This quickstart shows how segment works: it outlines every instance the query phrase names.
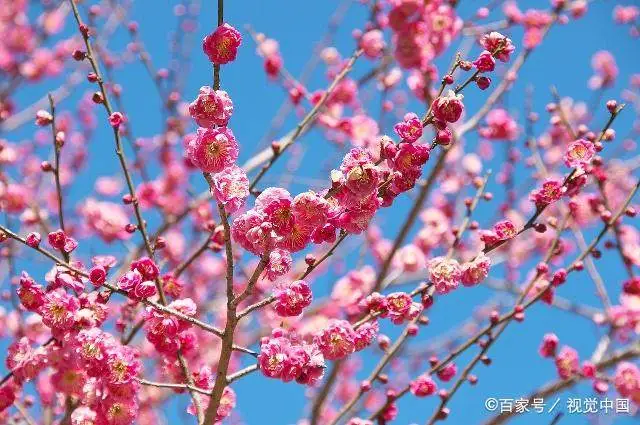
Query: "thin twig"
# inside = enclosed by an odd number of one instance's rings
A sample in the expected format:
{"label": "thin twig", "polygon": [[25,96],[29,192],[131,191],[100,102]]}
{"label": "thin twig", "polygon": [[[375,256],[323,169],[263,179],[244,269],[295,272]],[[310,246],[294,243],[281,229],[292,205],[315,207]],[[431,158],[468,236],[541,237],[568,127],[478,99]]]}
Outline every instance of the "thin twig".
{"label": "thin twig", "polygon": [[262,178],[278,159],[300,136],[306,132],[310,125],[315,119],[318,113],[325,104],[335,89],[351,70],[355,62],[362,53],[362,49],[357,49],[353,54],[344,67],[336,76],[315,105],[291,132],[278,142],[278,148],[276,152],[270,147],[257,155],[245,165],[245,168],[249,167],[256,159],[262,162],[261,156],[265,155],[268,159],[268,163],[263,166],[255,177],[251,182],[249,189],[253,191],[256,186]]}
{"label": "thin twig", "polygon": [[[154,250],[151,245],[146,228],[146,223],[142,216],[133,181],[126,160],[123,149],[118,126],[113,126],[113,132],[116,148],[116,152],[124,175],[128,190],[132,203],[139,230],[142,236],[146,250],[150,258],[154,259]],[[112,116],[113,112],[107,91],[105,87],[104,80],[98,65],[89,37],[89,29],[82,21],[75,0],[69,0],[80,33],[84,42],[86,49],[86,58],[89,62],[93,71],[96,75],[97,81],[102,97],[102,102],[108,118]],[[193,378],[183,357],[178,349],[177,357],[186,381],[193,386]],[[162,285],[159,278],[155,278],[155,283],[159,297],[160,305],[165,306],[167,302]],[[198,419],[202,417],[200,403],[194,392],[190,392],[192,400],[198,414]]]}
{"label": "thin twig", "polygon": [[[414,319],[412,319],[394,343],[380,360],[367,379],[369,382],[373,382],[379,375],[390,360],[398,351],[405,341],[410,335],[410,327],[415,325],[421,315],[417,315]],[[328,425],[336,425],[340,420],[360,399],[365,392],[362,388],[359,388],[355,395],[346,403],[342,407]]]}
{"label": "thin twig", "polygon": [[[52,130],[52,136],[54,152],[54,167],[53,171],[56,190],[58,211],[60,229],[64,232],[66,231],[63,210],[63,201],[62,188],[60,180],[60,155],[62,146],[58,139],[56,122],[55,105],[53,97],[49,92],[48,96],[52,120],[51,124]],[[66,262],[69,262],[70,258],[70,254],[62,249],[63,258],[64,257]]]}

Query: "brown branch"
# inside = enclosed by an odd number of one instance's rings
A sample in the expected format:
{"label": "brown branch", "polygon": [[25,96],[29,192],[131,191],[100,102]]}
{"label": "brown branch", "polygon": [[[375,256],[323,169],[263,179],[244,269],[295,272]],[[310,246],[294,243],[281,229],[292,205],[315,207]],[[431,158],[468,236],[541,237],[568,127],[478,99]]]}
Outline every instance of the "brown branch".
{"label": "brown branch", "polygon": [[267,297],[262,300],[251,305],[247,307],[243,310],[238,313],[238,318],[239,320],[256,310],[275,302],[276,297],[272,295],[268,297]]}
{"label": "brown branch", "polygon": [[188,384],[156,382],[144,379],[136,379],[139,383],[146,386],[150,386],[158,388],[183,389],[185,389],[205,395],[211,395],[211,392],[205,389],[200,388],[196,386]]}
{"label": "brown branch", "polygon": [[[499,325],[512,320],[517,313],[515,308],[499,318],[494,322],[488,325],[450,353],[446,358],[431,368],[428,373],[432,374],[440,370],[467,349],[480,340],[483,336],[488,335],[493,329]],[[631,191],[620,209],[617,213],[603,228],[587,247],[571,264],[567,269],[567,273],[575,272],[577,264],[583,261],[586,256],[590,254],[593,249],[600,241],[614,222],[620,218],[640,187],[640,179]],[[541,298],[542,298],[549,286],[540,291],[528,301],[524,304],[520,304],[523,312],[529,308]],[[524,299],[523,297],[528,293],[539,276],[538,273],[530,282],[520,298]],[[389,401],[385,405],[372,414],[370,418],[375,418],[381,414],[388,407]],[[396,399],[406,394],[409,390],[408,384],[403,390],[399,392]],[[549,250],[547,255],[553,251]],[[557,237],[555,241],[554,246],[557,242]],[[495,341],[496,337],[490,341]]]}
{"label": "brown branch", "polygon": [[[418,314],[415,318],[410,321],[401,334],[377,364],[367,379],[369,382],[373,382],[379,375],[390,360],[398,351],[409,335],[409,331],[410,327],[416,324],[420,317]],[[358,402],[365,392],[360,387],[355,395],[342,407],[328,425],[336,425],[345,414],[352,409],[354,405]]]}
{"label": "brown branch", "polygon": [[[214,326],[161,304],[147,299],[140,300],[134,300],[151,307],[161,312],[175,316],[219,337],[223,337],[223,331]],[[39,247],[30,247],[26,242],[26,240],[4,226],[0,224],[0,231],[13,239],[18,241],[48,258],[58,265],[63,266],[73,273],[83,277],[88,278],[89,276],[87,272],[74,267],[49,251]],[[112,292],[128,297],[128,293],[120,289],[115,284],[105,283],[104,286]],[[243,352],[251,355],[255,357],[257,353],[245,347],[233,345],[233,350]]]}
{"label": "brown branch", "polygon": [[37,423],[29,414],[27,409],[21,402],[15,401],[13,405],[22,417],[27,425],[37,425]]}
{"label": "brown branch", "polygon": [[[450,353],[446,358],[435,365],[428,371],[429,374],[436,373],[453,360],[463,352],[476,343],[484,336],[490,334],[494,328],[501,324],[505,323],[494,338],[487,342],[487,346],[492,344],[506,327],[506,322],[509,322],[516,314],[515,308],[508,313],[500,317],[494,322],[488,325]],[[576,265],[584,259],[599,242],[612,224],[618,220],[640,187],[640,181],[638,181],[618,212],[603,228],[584,251],[575,259],[567,269],[568,274],[576,270]],[[548,287],[540,291],[528,301],[525,304],[515,303],[521,306],[523,312],[529,308],[543,296],[548,288]],[[522,301],[529,292],[535,282],[539,278],[539,274],[536,274],[518,300]],[[370,419],[374,419],[383,413],[389,405],[391,401],[387,401],[384,405],[370,416]],[[397,394],[396,399],[405,395],[409,390],[409,384]],[[443,400],[446,403],[454,393],[450,393],[447,399]],[[552,245],[552,249],[557,243],[557,236]],[[554,251],[549,250],[547,256]],[[441,409],[437,409],[436,414],[440,412]]]}
{"label": "brown branch", "polygon": [[[458,128],[456,132],[456,138],[460,138],[466,133],[476,127],[480,121],[503,96],[512,83],[508,76],[517,74],[533,51],[532,49],[526,49],[520,53],[501,81],[478,111]],[[553,25],[558,19],[560,10],[557,10],[552,13],[552,19],[540,32],[540,43],[548,35],[549,31]]]}
{"label": "brown branch", "polygon": [[227,378],[227,374],[233,348],[234,332],[238,322],[237,311],[237,305],[241,302],[243,297],[249,296],[263,270],[268,262],[268,254],[264,254],[247,284],[247,287],[241,295],[235,298],[231,297],[227,297],[227,320],[224,333],[222,339],[221,351],[219,356],[215,382],[210,401],[205,413],[203,425],[214,425],[217,412],[224,389],[229,383]]}
{"label": "brown branch", "polygon": [[[139,202],[136,196],[136,192],[124,153],[121,140],[118,126],[114,126],[113,131],[117,154],[126,182],[129,193],[132,199],[132,203],[139,230],[142,236],[146,250],[150,258],[154,259],[154,251],[150,243],[146,228],[146,223],[142,217]],[[89,29],[82,21],[75,0],[69,0],[80,33],[84,42],[86,49],[86,58],[89,62],[93,71],[96,75],[97,81],[102,97],[102,103],[109,119],[113,113],[109,98],[100,69],[95,56],[89,37]],[[188,369],[186,361],[179,350],[177,356],[186,381],[191,385],[193,384],[193,378]],[[165,306],[167,303],[163,288],[159,278],[155,278],[155,283],[159,297],[160,305]],[[202,410],[198,399],[193,392],[190,391],[192,400],[200,419]]]}
{"label": "brown branch", "polygon": [[[528,294],[535,284],[542,276],[540,272],[537,272],[526,286],[525,290],[518,296],[512,311],[514,313],[509,319],[505,320],[500,328],[496,332],[493,336],[491,328],[486,334],[488,338],[480,351],[467,365],[460,376],[449,391],[446,398],[442,398],[439,406],[428,422],[429,425],[433,424],[438,418],[445,407],[461,386],[475,366],[484,356],[491,346],[505,330],[516,313],[516,309]],[[543,261],[545,263],[549,261],[553,256],[558,245],[562,233],[567,226],[570,215],[567,214],[558,228],[556,235],[547,252]],[[540,296],[545,293],[547,288],[539,293]],[[440,371],[444,365],[439,369],[433,368]]]}
{"label": "brown branch", "polygon": [[174,269],[173,276],[177,278],[196,260],[203,254],[207,251],[211,242],[211,234],[208,234],[204,239],[197,249],[184,260],[184,262],[179,265]]}
{"label": "brown branch", "polygon": [[258,370],[258,366],[257,364],[253,364],[253,365],[248,366],[234,373],[227,376],[227,380],[228,384],[229,384],[241,378]]}
{"label": "brown branch", "polygon": [[475,195],[470,204],[466,207],[466,211],[465,216],[456,233],[454,241],[448,251],[446,256],[449,258],[453,255],[455,249],[459,244],[464,233],[468,227],[471,221],[471,217],[473,212],[476,208],[481,197],[486,187],[489,177],[492,174],[490,169],[485,175],[482,181],[477,190]]}
{"label": "brown branch", "polygon": [[228,300],[233,299],[234,295],[233,291],[234,269],[234,264],[233,251],[231,241],[231,231],[226,213],[222,204],[218,203],[218,209],[221,221],[223,225],[224,233],[224,238],[226,258],[226,291]]}
{"label": "brown branch", "polygon": [[340,73],[338,73],[329,86],[315,105],[292,131],[279,141],[277,152],[270,147],[258,154],[248,162],[246,163],[244,168],[253,168],[256,161],[260,163],[264,162],[264,158],[269,161],[260,170],[250,184],[250,191],[253,191],[256,186],[262,178],[278,159],[299,137],[307,131],[321,109],[325,104],[336,87],[346,76],[352,68],[355,62],[362,53],[362,49],[357,49],[348,61]]}
{"label": "brown branch", "polygon": [[[224,0],[217,0],[217,23],[218,27],[222,25],[224,21]],[[220,87],[220,65],[216,64],[213,68],[213,90],[218,90]]]}
{"label": "brown branch", "polygon": [[[113,127],[113,132],[116,148],[116,154],[119,160],[126,183],[130,197],[131,195],[134,212],[137,222],[138,229],[142,235],[145,247],[150,258],[154,258],[154,251],[150,243],[146,228],[146,223],[142,216],[134,185],[132,179],[124,153],[118,127]],[[86,48],[86,58],[89,62],[93,71],[96,75],[97,81],[101,96],[101,100],[108,118],[113,114],[113,111],[100,69],[93,50],[92,44],[90,40],[88,27],[84,24],[80,16],[75,0],[69,0],[78,27]],[[157,278],[156,285],[159,296],[163,304],[167,304],[162,287]]]}
{"label": "brown branch", "polygon": [[327,399],[329,394],[339,375],[340,369],[343,364],[342,360],[338,360],[333,363],[332,369],[315,398],[311,411],[309,425],[317,425],[321,414],[323,405]]}
{"label": "brown branch", "polygon": [[413,204],[410,211],[393,243],[392,248],[386,256],[380,270],[377,275],[376,282],[372,291],[373,292],[379,291],[382,287],[386,277],[390,269],[395,254],[404,242],[413,224],[419,215],[425,200],[428,196],[433,185],[438,175],[444,166],[446,155],[452,150],[445,148],[440,154],[426,181],[422,186],[420,191]]}
{"label": "brown branch", "polygon": [[[58,211],[60,228],[64,233],[66,230],[64,221],[63,206],[63,200],[62,189],[60,179],[60,156],[62,145],[58,140],[54,100],[51,94],[49,92],[48,97],[52,119],[51,123],[52,131],[52,136],[54,152],[54,167],[53,171],[56,190]],[[62,251],[63,256],[68,263],[70,259],[70,254],[63,250]]]}

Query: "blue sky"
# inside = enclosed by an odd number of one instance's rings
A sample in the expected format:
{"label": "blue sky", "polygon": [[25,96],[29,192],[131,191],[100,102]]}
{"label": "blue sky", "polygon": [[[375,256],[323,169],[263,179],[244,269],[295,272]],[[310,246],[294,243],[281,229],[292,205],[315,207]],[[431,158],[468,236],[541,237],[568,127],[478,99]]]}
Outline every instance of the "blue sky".
{"label": "blue sky", "polygon": [[[613,1],[595,1],[584,18],[565,26],[555,26],[541,48],[535,51],[523,69],[515,87],[502,104],[520,119],[524,116],[524,96],[527,85],[534,88],[533,103],[545,121],[544,105],[551,100],[549,87],[555,84],[561,94],[585,101],[592,97],[586,83],[592,74],[590,63],[592,54],[605,48],[613,53],[620,69],[619,79],[605,97],[616,97],[628,83],[630,75],[638,71],[638,40],[630,38],[626,27],[614,26],[611,17]],[[475,372],[480,379],[475,388],[465,384],[450,404],[452,415],[447,424],[475,424],[488,415],[483,406],[487,397],[516,398],[556,377],[555,366],[537,356],[537,348],[544,332],[555,331],[562,342],[573,346],[583,355],[590,355],[602,330],[585,320],[544,306],[536,306],[530,310],[524,323],[511,325],[490,352],[494,362],[489,368],[479,364]],[[227,1],[224,19],[240,29],[246,24],[278,40],[287,70],[298,76],[312,55],[314,46],[327,30],[327,22],[340,3],[335,1],[254,0],[250,2]],[[249,35],[244,31],[244,41],[237,61],[222,68],[222,86],[234,99],[235,111],[230,125],[241,145],[240,163],[263,146],[258,145],[284,98],[282,89],[268,81]],[[276,425],[292,424],[305,413],[305,389],[295,384],[284,384],[255,374],[233,385],[238,394],[238,412],[247,424]],[[160,105],[155,89],[139,62],[115,70],[114,77],[124,88],[123,100],[137,136],[149,137],[161,130]],[[131,16],[140,23],[140,35],[157,67],[168,66],[168,34],[176,28],[172,9],[178,2],[158,0],[135,2]],[[441,299],[430,312],[431,323],[413,343],[424,344],[465,320],[474,308],[494,296],[493,292],[482,287],[457,291]],[[301,139],[306,151],[289,189],[295,193],[305,190],[309,178],[325,179],[327,168],[336,166],[339,157],[320,132],[313,131]],[[100,174],[117,175],[119,168],[112,148],[110,134],[103,127],[91,142],[90,166],[69,190],[69,202],[78,202],[94,189],[88,183]],[[199,87],[211,83],[211,66],[200,48],[200,39],[213,29],[216,18],[215,1],[202,4],[190,70],[184,93],[185,100],[194,97]],[[346,57],[355,47],[350,30],[361,27],[368,11],[354,1],[335,36],[337,49]],[[438,400],[407,397],[400,402],[399,424],[424,423],[430,416]],[[572,276],[558,294],[600,308],[592,283],[585,274]],[[599,262],[608,288],[615,300],[625,275],[617,257],[609,254]],[[397,233],[403,212],[407,211],[412,199],[406,196],[391,211],[385,211],[376,218],[391,238]],[[18,106],[25,106],[55,86],[54,81],[27,88],[17,98]],[[190,421],[183,412],[186,400],[181,396],[167,408],[169,421]],[[467,109],[474,112],[487,95],[478,90],[468,90],[464,99]],[[630,129],[635,115],[630,107],[615,124],[622,135]],[[529,414],[512,421],[517,424],[549,423],[553,416]],[[117,50],[126,45],[129,36],[121,29],[109,40],[110,48]],[[328,287],[341,275],[330,269],[317,279],[316,287]],[[309,82],[311,90],[327,86],[322,68],[317,68]],[[58,108],[73,110],[80,96],[88,86],[81,85],[77,92],[60,104]],[[568,396],[583,397],[592,395],[589,386],[583,385],[561,396],[561,407]],[[472,16],[476,2],[462,0],[458,11],[464,17]],[[373,64],[364,59],[357,63],[352,75],[362,76]],[[476,217],[483,225],[491,224],[495,212],[479,210]],[[29,137],[34,128],[29,125],[9,137],[13,141]],[[458,45],[454,44],[437,63],[440,69],[448,64]],[[521,171],[515,176],[522,194],[532,188],[525,185],[527,174]],[[584,416],[566,415],[560,424],[584,424]],[[368,354],[363,359],[362,377],[367,375],[375,358]],[[279,135],[283,135],[297,123],[295,117],[289,116]],[[354,247],[342,258],[346,267],[354,265]],[[265,181],[272,183],[286,163],[284,159]],[[487,188],[500,196],[501,188],[493,179]],[[475,350],[460,357],[459,368],[468,362]],[[517,45],[523,35],[517,29],[512,36]],[[616,418],[615,424],[633,423],[632,419]],[[205,182],[194,179],[194,186],[203,191]],[[540,2],[527,1],[521,8],[539,6]],[[596,117],[596,123],[604,122],[606,115],[601,111]],[[373,101],[371,113],[376,117],[379,103]],[[423,107],[416,102],[411,105],[419,115]],[[470,147],[477,141],[476,135],[469,135]],[[391,336],[398,330],[384,327]],[[600,423],[613,423],[611,416]],[[83,247],[88,250],[97,249],[98,245]],[[485,166],[499,169],[498,163]],[[73,30],[68,23],[65,33]],[[594,232],[587,232],[588,241]],[[516,142],[522,148],[523,139]]]}

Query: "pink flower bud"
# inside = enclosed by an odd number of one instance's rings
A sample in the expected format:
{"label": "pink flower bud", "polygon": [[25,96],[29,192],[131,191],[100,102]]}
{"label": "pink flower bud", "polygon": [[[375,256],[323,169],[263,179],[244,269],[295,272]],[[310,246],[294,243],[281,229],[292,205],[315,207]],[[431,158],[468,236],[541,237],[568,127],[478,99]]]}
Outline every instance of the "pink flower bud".
{"label": "pink flower bud", "polygon": [[53,121],[53,116],[48,112],[44,110],[38,110],[36,114],[36,125],[41,126],[45,126],[50,125]]}
{"label": "pink flower bud", "polygon": [[117,128],[124,122],[124,117],[122,113],[118,112],[113,112],[109,117],[109,122],[112,127]]}
{"label": "pink flower bud", "polygon": [[37,232],[32,232],[27,235],[26,240],[27,245],[28,245],[33,248],[38,248],[40,244],[41,240],[41,235]]}
{"label": "pink flower bud", "polygon": [[544,335],[542,343],[539,349],[539,354],[543,357],[551,357],[555,356],[555,354],[559,341],[558,337],[554,333],[550,333]]}

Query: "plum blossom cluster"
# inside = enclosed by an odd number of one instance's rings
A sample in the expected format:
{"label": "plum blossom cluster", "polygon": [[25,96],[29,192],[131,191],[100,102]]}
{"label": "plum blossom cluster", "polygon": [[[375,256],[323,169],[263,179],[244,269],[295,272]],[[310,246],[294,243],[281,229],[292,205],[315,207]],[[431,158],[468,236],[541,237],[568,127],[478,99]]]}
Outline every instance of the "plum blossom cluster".
{"label": "plum blossom cluster", "polygon": [[64,231],[59,229],[59,230],[49,233],[47,237],[47,240],[50,246],[56,250],[68,254],[75,250],[78,244],[76,240],[72,237],[68,236]]}
{"label": "plum blossom cluster", "polygon": [[485,246],[490,247],[502,242],[507,241],[515,237],[518,233],[516,226],[509,218],[496,223],[491,230],[482,230],[480,233],[480,238],[482,242],[484,242]]}
{"label": "plum blossom cluster", "polygon": [[[480,41],[481,46],[486,50],[480,54],[480,57],[485,57],[489,55],[494,58],[502,62],[508,62],[512,53],[515,51],[515,46],[512,42],[511,39],[496,31],[483,35]],[[478,60],[475,62],[484,62],[489,59],[487,58],[482,60]]]}
{"label": "plum blossom cluster", "polygon": [[461,264],[455,259],[443,257],[436,257],[429,261],[428,266],[428,274],[430,281],[435,287],[438,294],[445,294],[458,288],[461,283],[465,286],[474,286],[482,282],[488,276],[491,263],[490,258],[482,253],[481,253],[472,260]]}
{"label": "plum blossom cluster", "polygon": [[530,195],[530,199],[538,208],[542,208],[554,203],[562,198],[567,192],[567,188],[561,180],[550,178],[542,183],[541,187],[533,190]]}
{"label": "plum blossom cluster", "polygon": [[[106,303],[108,298],[96,293],[83,293],[77,296],[67,293],[59,282],[61,278],[58,270],[55,279],[45,289],[26,273],[21,276],[18,291],[19,300],[24,309],[38,315],[43,326],[49,328],[55,339],[52,343],[34,347],[28,337],[19,338],[9,347],[6,365],[12,373],[11,381],[3,387],[3,406],[12,404],[24,383],[36,381],[41,391],[52,397],[55,392],[71,397],[82,397],[82,403],[73,413],[72,420],[78,423],[88,420],[97,424],[129,424],[136,418],[138,409],[137,397],[140,387],[137,378],[143,368],[137,350],[120,344],[112,335],[98,328],[106,321],[108,314]],[[51,388],[44,385],[50,379]]]}
{"label": "plum blossom cluster", "polygon": [[375,321],[363,325],[356,329],[347,321],[343,320],[332,320],[327,326],[315,334],[314,338],[314,342],[327,360],[338,360],[346,357],[354,352],[362,350],[370,345],[376,337],[378,333],[378,325]]}
{"label": "plum blossom cluster", "polygon": [[137,397],[140,385],[136,379],[141,372],[142,366],[137,350],[122,345],[111,335],[95,327],[88,327],[68,334],[58,342],[47,347],[33,348],[25,336],[10,346],[6,364],[14,373],[14,380],[17,386],[35,379],[47,369],[51,369],[51,388],[44,391],[55,392],[74,397],[87,396],[73,413],[71,419],[73,423],[120,424],[129,424],[137,417],[138,408]]}
{"label": "plum blossom cluster", "polygon": [[189,105],[189,113],[198,126],[205,128],[220,127],[225,127],[228,123],[234,109],[233,103],[227,92],[222,90],[214,90],[208,86],[204,86],[200,88],[197,98]]}
{"label": "plum blossom cluster", "polygon": [[386,164],[389,170],[382,175],[384,182],[390,181],[382,189],[382,202],[381,206],[387,207],[391,205],[397,196],[415,187],[417,181],[422,174],[422,168],[430,157],[430,146],[420,143],[415,143],[402,141],[397,145],[388,140],[383,140],[383,155],[386,160]]}
{"label": "plum blossom cluster", "polygon": [[206,36],[203,41],[203,50],[213,64],[218,65],[226,64],[235,60],[238,52],[238,49],[242,41],[242,37],[239,31],[228,23],[224,23],[216,28],[214,32]]}
{"label": "plum blossom cluster", "polygon": [[565,380],[575,377],[581,377],[592,381],[593,388],[597,393],[604,394],[608,392],[610,383],[613,383],[620,396],[628,398],[637,403],[638,396],[640,395],[640,370],[635,364],[628,362],[622,362],[618,365],[613,377],[611,378],[597,368],[593,362],[586,360],[581,363],[578,352],[572,347],[565,345],[559,348],[559,338],[553,333],[544,335],[539,351],[540,355],[547,358],[553,358],[559,378]]}
{"label": "plum blossom cluster", "polygon": [[244,171],[235,164],[238,157],[239,149],[238,144],[231,130],[226,127],[205,128],[199,127],[195,135],[186,138],[186,154],[192,164],[206,173],[214,173],[212,178],[214,182],[212,189],[214,195],[219,202],[223,204],[227,213],[233,213],[242,207],[249,194],[249,181]]}
{"label": "plum blossom cluster", "polygon": [[274,330],[271,337],[266,337],[262,339],[258,361],[258,366],[265,376],[287,382],[295,380],[299,383],[312,386],[323,377],[326,366],[325,360],[340,360],[355,352],[363,350],[373,342],[378,334],[378,325],[376,321],[366,323],[356,329],[348,322],[344,320],[331,320],[324,328],[313,335],[303,337],[295,333],[289,332],[279,328]]}
{"label": "plum blossom cluster", "polygon": [[384,296],[379,293],[375,292],[361,301],[361,305],[365,307],[367,312],[374,314],[382,318],[389,318],[393,324],[400,324],[411,321],[418,317],[423,310],[423,304],[413,301],[411,295],[403,292],[395,292]]}
{"label": "plum blossom cluster", "polygon": [[295,380],[299,383],[311,386],[323,377],[325,367],[325,358],[316,344],[304,342],[297,335],[289,333],[282,329],[273,329],[271,337],[264,337],[261,343],[258,359],[258,365],[264,376],[288,382]]}
{"label": "plum blossom cluster", "polygon": [[461,118],[464,107],[462,102],[463,96],[460,94],[456,94],[453,90],[449,90],[447,95],[439,97],[433,101],[432,106],[433,116],[439,121],[443,123],[455,123]]}
{"label": "plum blossom cluster", "polygon": [[[147,338],[158,351],[168,356],[174,357],[181,348],[183,352],[188,352],[188,350],[194,348],[195,336],[190,332],[191,324],[187,321],[174,315],[162,312],[152,307],[147,307],[144,313],[144,326]],[[196,306],[192,298],[173,300],[167,307],[172,310],[180,313],[185,316],[191,317],[195,316],[196,310]]]}
{"label": "plum blossom cluster", "polygon": [[119,278],[117,283],[119,288],[127,293],[131,298],[139,300],[146,299],[153,296],[157,293],[156,281],[159,276],[159,268],[151,258],[145,257],[131,263],[129,271]]}
{"label": "plum blossom cluster", "polygon": [[[189,106],[189,114],[199,127],[194,135],[189,135],[184,139],[187,159],[196,167],[207,173],[213,173],[212,179],[214,183],[211,188],[214,196],[224,207],[228,214],[234,213],[243,207],[246,199],[249,195],[249,182],[245,172],[235,164],[239,153],[238,143],[231,129],[227,127],[234,110],[233,102],[226,91],[204,86],[200,88],[197,98]],[[228,63],[235,60],[242,38],[239,32],[228,24],[222,24],[213,33],[204,39],[203,48],[211,61],[217,66]]]}
{"label": "plum blossom cluster", "polygon": [[310,286],[303,280],[298,280],[277,287],[274,294],[276,299],[274,308],[278,314],[283,317],[298,316],[303,313],[303,309],[311,304],[313,296]]}
{"label": "plum blossom cluster", "polygon": [[570,144],[567,149],[564,159],[565,164],[569,167],[574,168],[583,169],[588,166],[596,153],[596,149],[592,142],[582,139],[578,139]]}
{"label": "plum blossom cluster", "polygon": [[191,163],[205,172],[214,173],[222,172],[224,169],[233,165],[237,159],[239,150],[237,142],[231,130],[225,127],[217,128],[204,128],[200,127],[194,136],[188,139],[186,148],[188,157]]}
{"label": "plum blossom cluster", "polygon": [[240,216],[233,223],[233,234],[236,241],[244,248],[253,253],[262,254],[277,247],[295,253],[311,243],[335,242],[337,228],[357,234],[365,230],[378,208],[390,205],[394,197],[414,186],[421,173],[421,168],[428,159],[430,148],[426,145],[404,142],[396,145],[389,141],[383,147],[390,170],[380,168],[366,149],[353,148],[344,157],[340,168],[331,172],[331,188],[326,196],[307,191],[292,198],[288,191],[278,188],[267,188],[257,197],[254,208]]}
{"label": "plum blossom cluster", "polygon": [[455,8],[446,2],[438,1],[425,3],[417,0],[400,0],[391,2],[391,9],[387,15],[388,25],[393,32],[394,57],[402,68],[415,69],[418,73],[425,70],[432,65],[434,59],[443,53],[462,28],[463,22],[461,18],[457,16]]}
{"label": "plum blossom cluster", "polygon": [[[373,216],[384,201],[379,195],[379,187],[383,182],[384,175],[376,165],[372,157],[366,149],[355,148],[346,154],[339,169],[331,172],[332,189],[336,191],[335,197],[337,201],[338,213],[335,217],[335,224],[348,232],[358,234],[365,230]],[[426,155],[428,160],[428,151]]]}
{"label": "plum blossom cluster", "polygon": [[[331,207],[329,202],[319,195],[311,191],[302,193],[293,198],[287,190],[280,188],[267,188],[257,197],[253,208],[235,218],[232,225],[232,234],[234,241],[248,251],[258,255],[270,254],[270,264],[267,268],[269,272],[276,275],[286,273],[289,268],[285,265],[290,263],[287,259],[290,253],[300,251],[312,241],[319,243],[336,240],[336,228],[327,222]],[[277,264],[285,264],[278,272]],[[277,254],[272,255],[272,250],[280,249]]]}
{"label": "plum blossom cluster", "polygon": [[[616,393],[640,407],[640,374],[637,343],[640,326],[640,233],[632,219],[637,216],[637,124],[627,132],[616,118],[622,112],[639,115],[640,74],[628,75],[611,51],[593,51],[587,100],[563,98],[553,89],[545,120],[533,111],[540,93],[525,92],[525,106],[510,91],[527,75],[544,82],[566,68],[537,63],[546,72],[522,73],[547,35],[584,16],[591,5],[585,0],[550,0],[548,9],[521,9],[521,1],[488,2],[466,20],[465,2],[412,0],[360,1],[346,6],[366,9],[367,22],[352,31],[352,56],[343,56],[331,38],[343,32],[345,8],[338,8],[314,57],[300,77],[284,66],[291,45],[223,21],[240,9],[229,2],[218,2],[218,24],[201,42],[206,78],[190,96],[183,93],[189,84],[190,44],[201,20],[210,26],[197,1],[187,0],[173,8],[179,27],[170,41],[171,60],[165,69],[147,49],[128,3],[0,0],[0,213],[0,273],[8,278],[0,297],[0,336],[7,339],[6,374],[0,377],[0,423],[58,423],[62,425],[150,425],[169,421],[165,408],[174,398],[198,425],[237,423],[251,400],[236,392],[236,381],[268,379],[301,384],[309,404],[300,423],[323,425],[397,424],[405,397],[439,397],[429,425],[453,415],[450,405],[461,386],[478,382],[477,364],[492,365],[495,341],[530,315],[528,308],[538,302],[549,316],[570,315],[596,329],[602,338],[595,353],[582,353],[551,332],[543,336],[538,355],[553,361],[558,382],[542,392],[585,380],[596,394]],[[261,150],[245,159],[247,128],[238,123],[242,87],[232,84],[247,43],[245,32],[254,40],[259,61],[266,74],[248,78],[246,88],[262,78],[282,87],[285,99]],[[131,108],[122,70],[139,61],[145,66],[160,97],[161,118],[150,135],[135,123],[153,104]],[[102,125],[113,139],[120,175],[102,175],[90,186],[84,176],[101,172],[94,146],[102,146]],[[481,286],[500,295],[471,310],[431,308],[434,302],[472,298],[477,291],[457,288]],[[592,6],[613,8],[614,21],[638,36],[638,7],[626,5]],[[432,322],[448,328],[463,315],[463,321],[445,335],[417,339],[420,330]],[[589,275],[580,291],[596,295],[585,302],[567,288],[571,273]],[[51,93],[29,106],[21,88],[36,83]],[[131,39],[123,50],[112,42],[123,28]],[[312,88],[317,66],[328,82],[326,88]],[[321,134],[310,159],[306,137]],[[263,413],[265,423],[277,422],[275,405]],[[300,124],[285,133],[290,113]],[[624,85],[618,101],[604,98]],[[320,161],[315,149],[331,149]],[[525,33],[517,48],[510,38]]]}

